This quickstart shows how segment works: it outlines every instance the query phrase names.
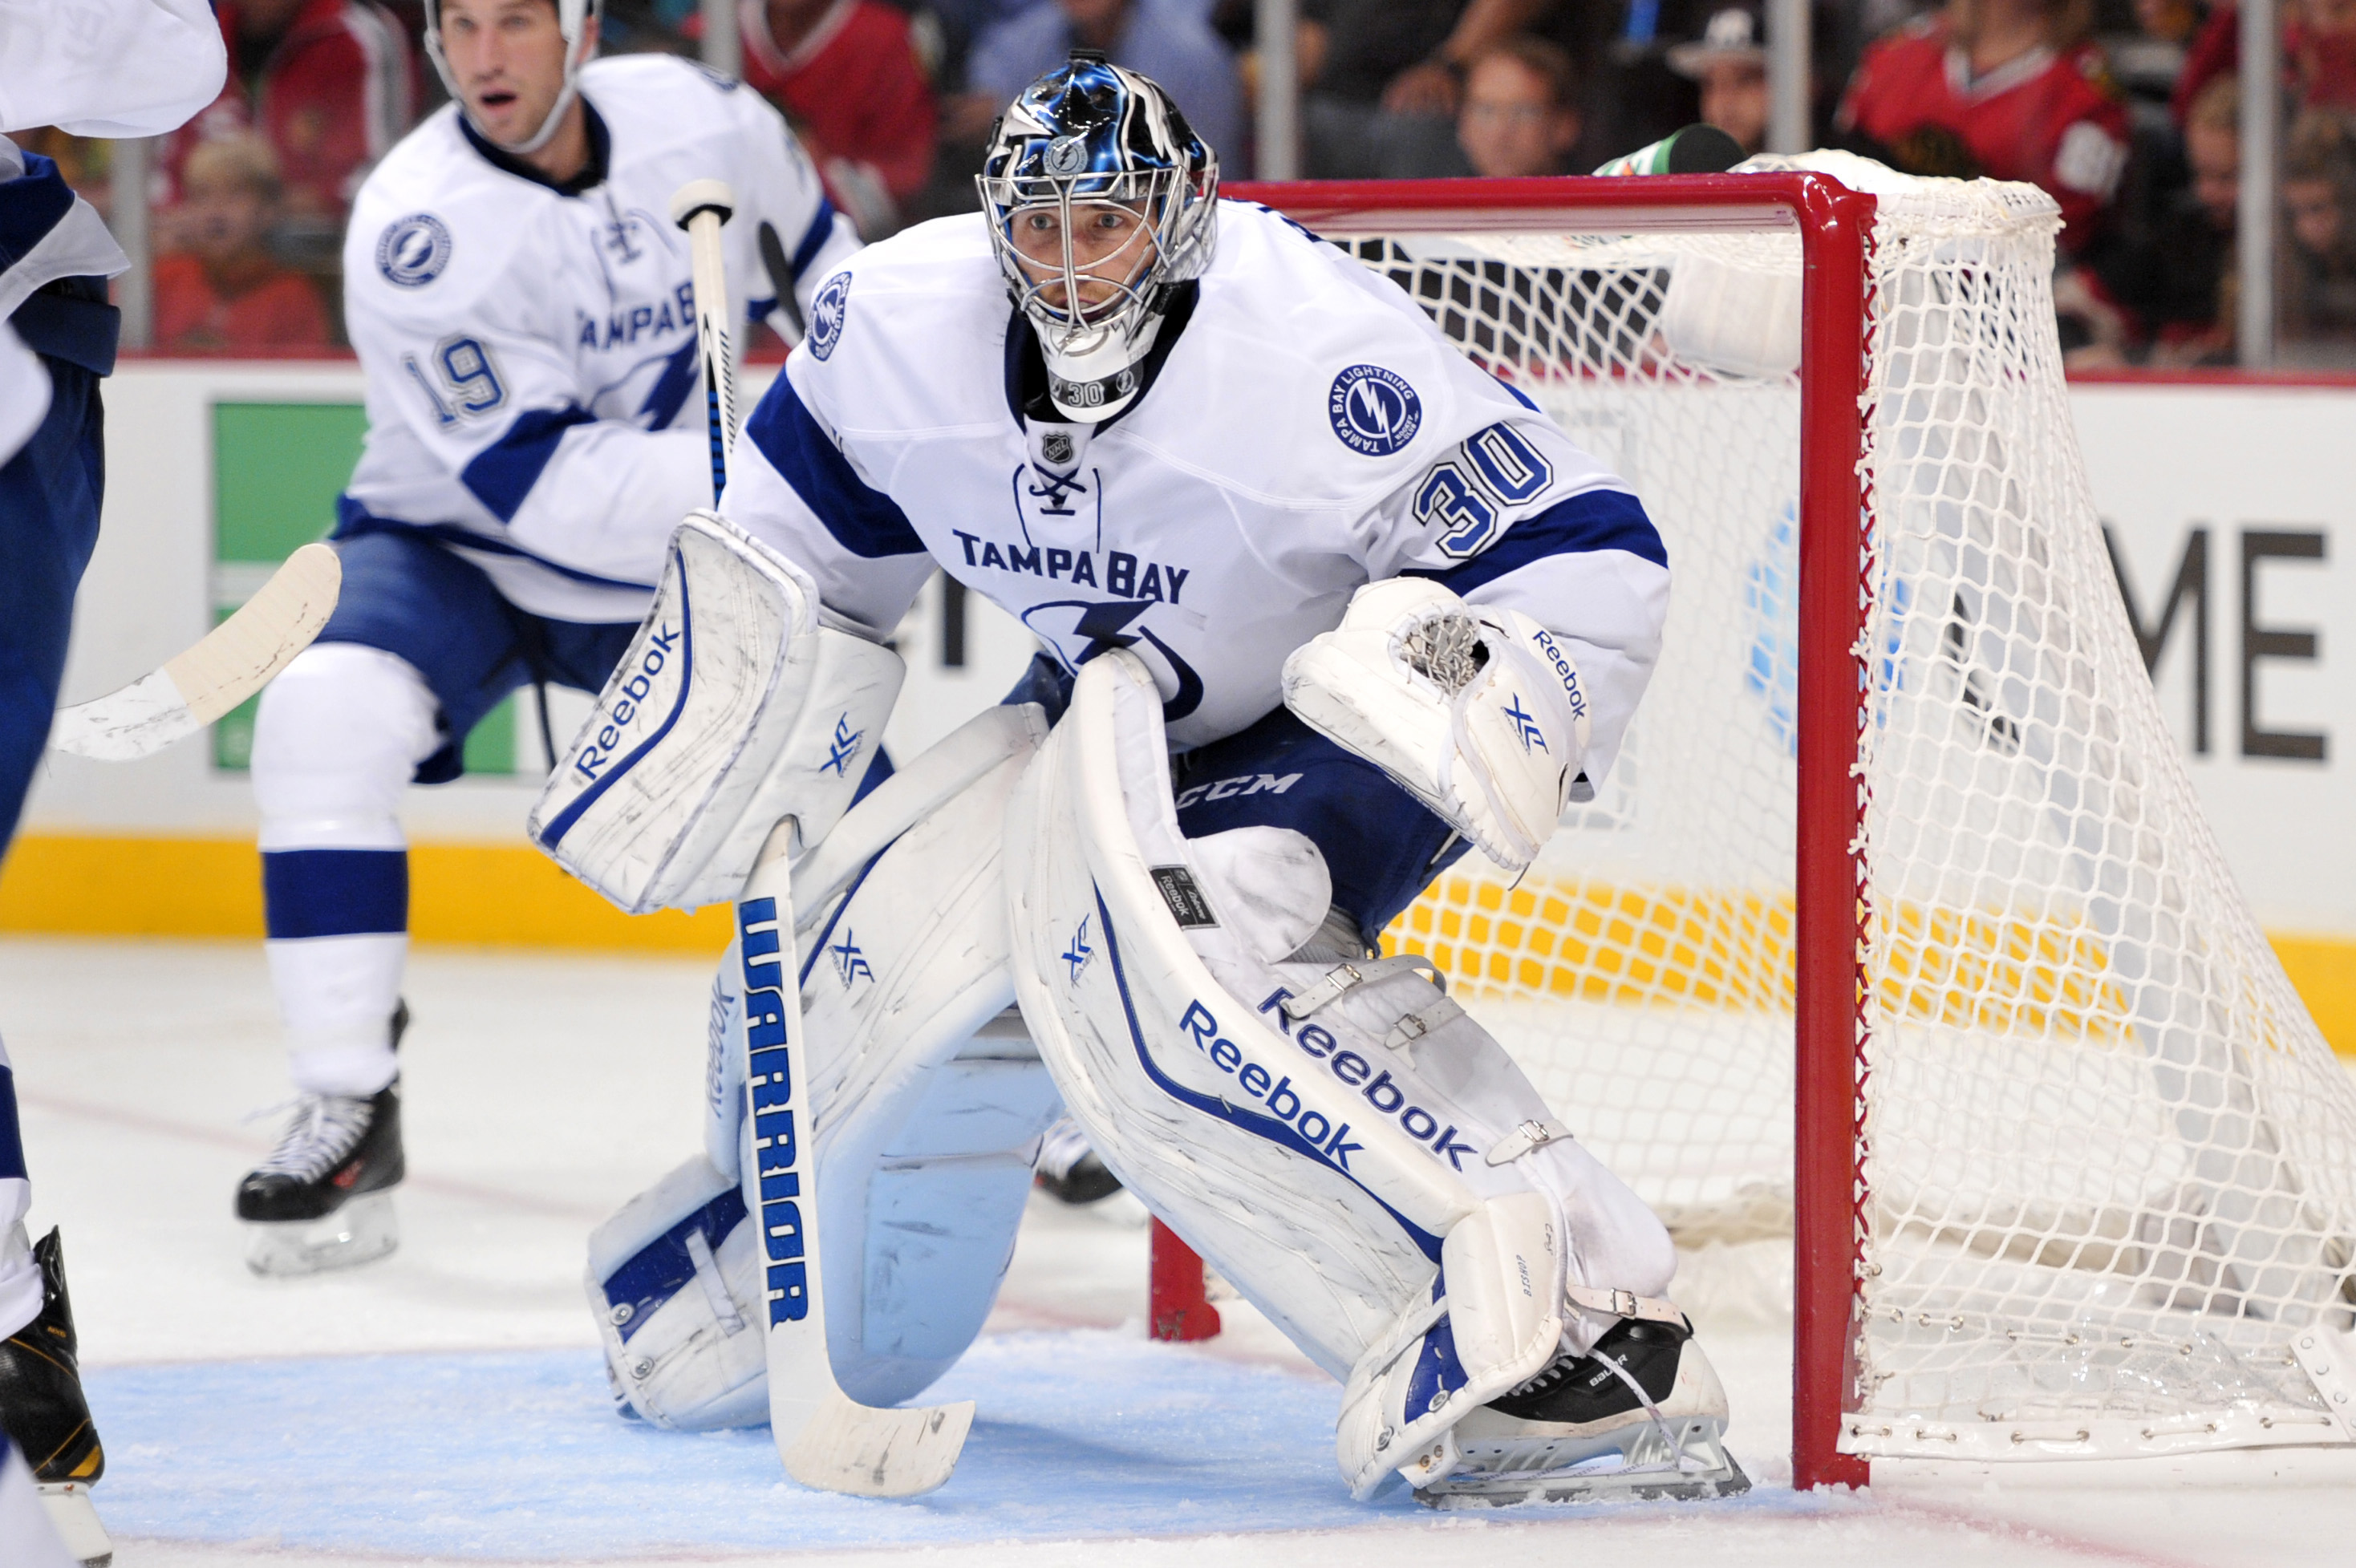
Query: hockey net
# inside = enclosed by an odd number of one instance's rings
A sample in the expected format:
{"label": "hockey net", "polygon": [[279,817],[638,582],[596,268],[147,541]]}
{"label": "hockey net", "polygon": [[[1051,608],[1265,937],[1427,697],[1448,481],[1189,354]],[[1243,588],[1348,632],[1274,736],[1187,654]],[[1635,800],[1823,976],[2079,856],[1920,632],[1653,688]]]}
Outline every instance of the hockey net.
{"label": "hockey net", "polygon": [[[2356,1303],[2356,1096],[2244,904],[2199,808],[2126,622],[2075,446],[2052,317],[2053,203],[2029,186],[1912,180],[1858,163],[1832,164],[1873,198],[1798,169],[1698,178],[1259,188],[1251,192],[1399,283],[1468,354],[1527,396],[1633,485],[1665,539],[1674,584],[1662,657],[1617,768],[1516,886],[1471,857],[1398,921],[1386,945],[1431,955],[1581,1139],[1655,1205],[1687,1249],[1738,1247],[1795,1233],[1795,1480],[1863,1479],[1858,1456],[2091,1456],[2350,1439],[2329,1397],[2351,1386],[2329,1361]],[[1681,270],[1757,341],[1690,352],[1665,311]]]}

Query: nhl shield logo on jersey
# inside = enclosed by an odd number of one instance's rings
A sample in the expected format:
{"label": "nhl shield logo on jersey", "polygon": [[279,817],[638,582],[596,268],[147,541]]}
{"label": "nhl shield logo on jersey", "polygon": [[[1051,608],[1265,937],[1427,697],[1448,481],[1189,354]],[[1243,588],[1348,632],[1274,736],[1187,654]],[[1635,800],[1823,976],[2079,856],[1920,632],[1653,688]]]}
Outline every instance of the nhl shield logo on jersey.
{"label": "nhl shield logo on jersey", "polygon": [[831,277],[813,298],[808,345],[814,356],[821,361],[829,357],[839,340],[843,327],[852,275],[847,270]]}
{"label": "nhl shield logo on jersey", "polygon": [[1329,391],[1329,419],[1336,437],[1355,453],[1369,456],[1387,456],[1404,449],[1420,429],[1420,399],[1405,379],[1384,368],[1359,363],[1339,372]]}
{"label": "nhl shield logo on jersey", "polygon": [[431,283],[444,272],[452,252],[452,238],[445,225],[431,213],[417,213],[401,219],[388,226],[380,237],[376,251],[376,261],[384,278],[401,288],[418,288]]}

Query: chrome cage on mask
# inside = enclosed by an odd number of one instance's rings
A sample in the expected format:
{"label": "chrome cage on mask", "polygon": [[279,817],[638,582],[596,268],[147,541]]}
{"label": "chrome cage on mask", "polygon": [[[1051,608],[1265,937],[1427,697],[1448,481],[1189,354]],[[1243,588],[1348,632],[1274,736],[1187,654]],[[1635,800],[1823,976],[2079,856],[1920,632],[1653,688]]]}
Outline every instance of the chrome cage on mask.
{"label": "chrome cage on mask", "polygon": [[[977,176],[977,186],[991,219],[991,244],[1020,310],[1032,321],[1044,348],[1058,358],[1076,359],[1135,343],[1157,318],[1166,287],[1198,276],[1207,263],[1214,236],[1217,166],[1214,158],[1194,171],[1169,168],[1119,172],[1041,173]],[[1084,267],[1077,261],[1074,245],[1074,208],[1115,204],[1144,218],[1119,249]],[[1061,242],[1061,265],[1024,255],[1014,241],[1014,225],[1025,215],[1044,208],[1055,211]],[[1083,283],[1112,285],[1112,295],[1096,306],[1081,304]],[[1135,263],[1139,245],[1150,245],[1153,253],[1141,266]],[[1060,285],[1065,307],[1049,303],[1048,295]],[[1057,144],[1052,143],[1040,162],[1053,160]]]}

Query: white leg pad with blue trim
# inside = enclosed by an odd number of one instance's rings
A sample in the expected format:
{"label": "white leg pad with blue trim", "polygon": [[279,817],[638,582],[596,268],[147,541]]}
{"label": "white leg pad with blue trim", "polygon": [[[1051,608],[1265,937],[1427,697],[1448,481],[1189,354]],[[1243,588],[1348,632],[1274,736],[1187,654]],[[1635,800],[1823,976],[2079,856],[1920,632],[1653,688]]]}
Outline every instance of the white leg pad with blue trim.
{"label": "white leg pad with blue trim", "polygon": [[1141,664],[1116,651],[1083,667],[1066,716],[1027,773],[1008,820],[1007,861],[1016,985],[1024,1018],[1072,1115],[1115,1173],[1315,1361],[1348,1382],[1336,1451],[1354,1490],[1366,1496],[1471,1408],[1531,1377],[1564,1349],[1583,1353],[1616,1318],[1569,1307],[1566,1285],[1659,1294],[1674,1269],[1675,1252],[1656,1217],[1555,1123],[1544,1101],[1490,1035],[1402,960],[1340,965],[1292,957],[1325,915],[1331,882],[1313,844],[1284,829],[1246,828],[1190,842],[1176,828],[1158,691]]}
{"label": "white leg pad with blue trim", "polygon": [[[1007,799],[1046,729],[1035,706],[981,714],[863,799],[794,871],[804,1048],[795,1058],[814,1107],[830,1358],[838,1385],[855,1403],[885,1407],[916,1396],[953,1364],[981,1329],[1013,1249],[1039,1137],[1061,1112],[1053,1083],[1025,1032],[1013,1021],[1000,847]],[[705,1153],[632,1207],[669,1191],[658,1212],[625,1227],[630,1209],[607,1225],[616,1240],[648,1238],[640,1251],[593,1246],[591,1299],[604,1324],[617,1387],[641,1414],[665,1424],[690,1424],[651,1383],[695,1391],[699,1409],[741,1425],[767,1418],[761,1334],[735,1335],[723,1306],[758,1328],[763,1296],[741,1193],[744,1091],[735,1019],[742,993],[737,945],[732,942],[713,989]],[[704,1287],[691,1233],[703,1237],[725,1289],[716,1297]],[[631,1317],[672,1315],[626,1339],[611,1317],[626,1305]],[[688,1370],[632,1348],[657,1331]],[[624,1299],[644,1276],[669,1283],[661,1300]]]}

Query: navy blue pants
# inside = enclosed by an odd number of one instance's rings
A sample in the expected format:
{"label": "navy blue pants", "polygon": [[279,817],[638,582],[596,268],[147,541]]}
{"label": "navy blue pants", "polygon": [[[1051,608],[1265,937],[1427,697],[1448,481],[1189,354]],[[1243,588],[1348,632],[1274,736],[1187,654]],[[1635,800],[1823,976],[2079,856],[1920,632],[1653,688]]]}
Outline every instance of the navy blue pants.
{"label": "navy blue pants", "polygon": [[[1440,874],[1465,854],[1471,846],[1376,766],[1312,731],[1280,706],[1237,733],[1178,754],[1172,761],[1178,824],[1183,836],[1194,839],[1247,826],[1280,827],[1301,832],[1318,846],[1332,879],[1334,903],[1355,920],[1367,944]],[[1055,661],[1041,654],[1006,700],[1040,702],[1053,720],[1062,718],[1072,680]]]}
{"label": "navy blue pants", "polygon": [[[78,586],[96,543],[104,484],[103,423],[99,381],[112,367],[117,316],[100,279],[74,278],[51,283],[27,299],[10,321],[28,346],[40,354],[53,387],[45,421],[0,471],[0,856],[5,856],[47,741],[62,677]],[[0,1179],[27,1178],[11,1072],[0,1054]]]}

